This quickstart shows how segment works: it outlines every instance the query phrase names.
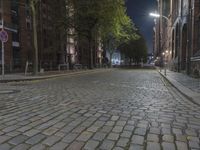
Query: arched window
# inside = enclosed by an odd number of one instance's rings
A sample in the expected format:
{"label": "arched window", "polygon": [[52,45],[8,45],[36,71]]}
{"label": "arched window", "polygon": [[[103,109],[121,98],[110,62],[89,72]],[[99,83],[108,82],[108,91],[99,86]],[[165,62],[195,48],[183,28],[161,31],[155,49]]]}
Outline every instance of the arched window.
{"label": "arched window", "polygon": [[179,56],[178,55],[179,43],[179,24],[177,24],[176,27],[176,32],[175,39],[176,37],[175,42],[175,57]]}

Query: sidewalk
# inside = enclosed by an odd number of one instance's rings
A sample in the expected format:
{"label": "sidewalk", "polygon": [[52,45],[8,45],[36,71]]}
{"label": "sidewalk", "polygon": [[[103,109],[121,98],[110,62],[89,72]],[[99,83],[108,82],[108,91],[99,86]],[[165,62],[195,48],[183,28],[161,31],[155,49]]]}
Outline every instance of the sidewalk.
{"label": "sidewalk", "polygon": [[164,70],[159,71],[159,73],[164,77],[179,91],[184,95],[196,103],[200,105],[200,79],[196,79],[188,76],[182,73],[172,72],[174,71],[167,70],[166,77],[164,74]]}
{"label": "sidewalk", "polygon": [[42,74],[39,74],[36,76],[29,74],[25,76],[22,72],[20,75],[20,73],[16,74],[7,74],[2,78],[1,74],[0,77],[0,83],[15,82],[25,81],[40,80],[59,77],[65,76],[78,74],[85,73],[90,73],[98,71],[104,71],[109,69],[94,69],[92,70],[77,70],[61,71],[56,71],[46,72]]}

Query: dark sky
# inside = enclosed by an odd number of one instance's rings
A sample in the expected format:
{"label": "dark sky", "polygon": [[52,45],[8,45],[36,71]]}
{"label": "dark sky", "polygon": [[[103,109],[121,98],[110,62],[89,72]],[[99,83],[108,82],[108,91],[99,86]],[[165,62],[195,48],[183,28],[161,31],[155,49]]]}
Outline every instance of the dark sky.
{"label": "dark sky", "polygon": [[150,17],[149,14],[150,12],[154,12],[156,9],[156,0],[127,0],[126,4],[127,6],[127,12],[128,14],[131,18],[137,27],[139,27],[140,30],[143,36],[145,37],[149,51],[150,52],[152,52],[153,47],[152,43],[153,31],[154,22],[154,18]]}

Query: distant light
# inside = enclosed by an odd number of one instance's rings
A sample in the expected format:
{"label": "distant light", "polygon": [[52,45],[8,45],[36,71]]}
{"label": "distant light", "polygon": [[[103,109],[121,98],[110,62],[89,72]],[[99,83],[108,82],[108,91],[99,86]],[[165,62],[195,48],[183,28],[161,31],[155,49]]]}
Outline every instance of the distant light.
{"label": "distant light", "polygon": [[159,18],[160,16],[160,14],[152,13],[148,14],[153,17]]}
{"label": "distant light", "polygon": [[164,51],[162,54],[165,55]]}
{"label": "distant light", "polygon": [[166,54],[168,54],[168,52],[170,51],[166,50]]}

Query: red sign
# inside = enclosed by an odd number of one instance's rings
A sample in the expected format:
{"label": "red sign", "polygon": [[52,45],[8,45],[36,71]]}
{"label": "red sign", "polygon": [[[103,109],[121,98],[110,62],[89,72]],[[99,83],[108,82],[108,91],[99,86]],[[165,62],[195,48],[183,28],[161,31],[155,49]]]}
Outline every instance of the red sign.
{"label": "red sign", "polygon": [[0,40],[5,43],[6,42],[8,41],[8,33],[4,30],[2,29],[0,32]]}

